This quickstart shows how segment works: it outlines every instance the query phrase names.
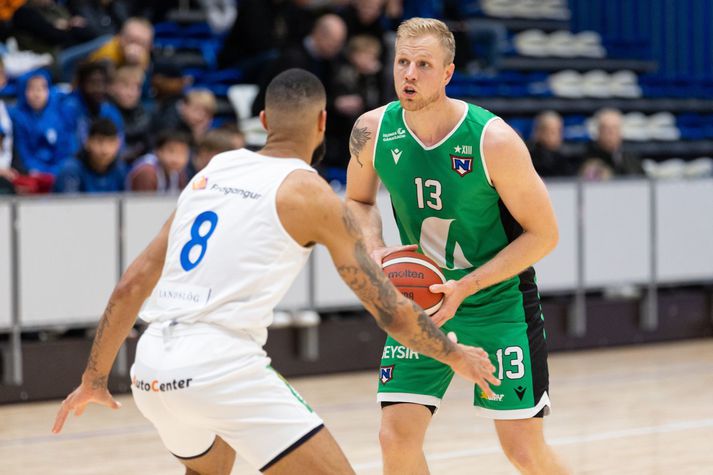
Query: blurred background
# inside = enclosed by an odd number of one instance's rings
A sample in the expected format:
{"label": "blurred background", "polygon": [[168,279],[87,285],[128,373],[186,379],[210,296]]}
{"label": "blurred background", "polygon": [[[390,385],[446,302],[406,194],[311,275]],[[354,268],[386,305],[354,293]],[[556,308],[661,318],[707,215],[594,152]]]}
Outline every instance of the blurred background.
{"label": "blurred background", "polygon": [[[402,19],[417,16],[441,18],[450,26],[457,40],[456,71],[447,94],[481,106],[503,117],[527,142],[536,169],[546,181],[560,224],[561,241],[557,249],[537,266],[549,347],[554,352],[699,339],[702,361],[710,361],[713,321],[713,2],[704,0],[136,0],[6,0],[0,8],[0,404],[63,398],[78,382],[99,316],[115,282],[173,210],[178,192],[216,153],[244,146],[257,150],[266,138],[257,119],[269,80],[289,67],[307,68],[323,80],[328,93],[327,157],[318,170],[337,192],[343,192],[350,130],[356,117],[395,98],[391,79],[394,31]],[[319,248],[280,306],[266,347],[277,369],[288,377],[377,369],[384,336],[339,279],[326,252]],[[110,386],[114,392],[129,392],[128,372],[141,322],[121,352]],[[398,241],[388,196],[379,196],[387,244]],[[695,371],[711,381],[711,364]]]}

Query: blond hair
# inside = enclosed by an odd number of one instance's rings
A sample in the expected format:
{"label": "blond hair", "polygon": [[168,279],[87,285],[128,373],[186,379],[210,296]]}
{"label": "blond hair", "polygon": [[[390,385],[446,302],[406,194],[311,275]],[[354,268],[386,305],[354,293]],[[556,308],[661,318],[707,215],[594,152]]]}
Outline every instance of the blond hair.
{"label": "blond hair", "polygon": [[145,78],[145,74],[143,70],[139,67],[134,65],[122,65],[117,68],[112,77],[111,83],[124,82],[134,82],[140,85],[144,83]]}
{"label": "blond hair", "polygon": [[185,102],[199,105],[208,111],[212,114],[215,114],[217,108],[217,104],[215,96],[209,89],[201,88],[195,88],[197,89],[192,89],[185,93]]}
{"label": "blond hair", "polygon": [[446,54],[446,65],[451,64],[454,59],[456,46],[454,36],[445,23],[439,20],[427,18],[414,17],[401,23],[397,30],[396,37],[396,43],[404,38],[416,38],[428,35],[433,35],[441,44]]}

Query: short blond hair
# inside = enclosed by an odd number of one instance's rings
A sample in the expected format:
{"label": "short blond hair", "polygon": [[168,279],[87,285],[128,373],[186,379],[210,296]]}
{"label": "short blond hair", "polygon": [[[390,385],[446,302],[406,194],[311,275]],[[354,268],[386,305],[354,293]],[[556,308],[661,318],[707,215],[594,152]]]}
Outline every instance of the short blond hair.
{"label": "short blond hair", "polygon": [[192,89],[185,93],[185,102],[199,105],[208,111],[212,114],[215,114],[217,107],[217,102],[214,94],[209,89],[201,88],[195,88],[197,89]]}
{"label": "short blond hair", "polygon": [[416,38],[428,35],[432,35],[436,37],[443,47],[446,53],[446,65],[450,64],[454,61],[456,47],[454,36],[445,23],[437,19],[414,17],[401,23],[397,30],[396,37],[396,42],[404,38]]}

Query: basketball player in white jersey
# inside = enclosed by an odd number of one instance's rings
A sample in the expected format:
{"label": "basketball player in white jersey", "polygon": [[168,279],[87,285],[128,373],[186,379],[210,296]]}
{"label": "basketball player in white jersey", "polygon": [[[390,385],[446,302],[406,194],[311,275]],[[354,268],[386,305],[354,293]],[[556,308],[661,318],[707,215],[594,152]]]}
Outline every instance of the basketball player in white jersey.
{"label": "basketball player in white jersey", "polygon": [[294,68],[278,75],[267,88],[266,107],[259,117],[268,132],[267,144],[257,154],[244,149],[218,154],[205,169],[198,173],[179,197],[176,210],[155,239],[129,267],[112,294],[99,325],[81,385],[63,401],[52,431],[58,434],[71,410],[80,415],[89,401],[118,409],[107,389],[108,376],[117,353],[138,315],[150,324],[139,341],[132,373],[132,390],[137,407],[155,425],[166,448],[186,466],[186,474],[229,474],[237,453],[256,469],[271,474],[353,474],[349,463],[319,417],[271,367],[263,347],[274,310],[305,263],[315,242],[327,246],[343,280],[352,288],[383,329],[414,350],[450,365],[457,373],[485,388],[498,383],[485,351],[452,343],[430,320],[421,309],[396,291],[367,253],[360,233],[342,202],[309,164],[322,151],[326,118],[324,87],[313,74]]}

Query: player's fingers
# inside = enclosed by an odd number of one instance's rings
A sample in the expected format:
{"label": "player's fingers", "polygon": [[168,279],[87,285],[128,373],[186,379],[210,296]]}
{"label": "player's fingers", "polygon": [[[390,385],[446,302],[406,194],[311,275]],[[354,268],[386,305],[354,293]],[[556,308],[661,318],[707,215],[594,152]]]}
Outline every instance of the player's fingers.
{"label": "player's fingers", "polygon": [[495,386],[499,386],[502,382],[491,373],[495,372],[493,367],[493,371],[488,372],[485,377],[486,380],[490,383]]}
{"label": "player's fingers", "polygon": [[479,388],[485,393],[488,398],[494,397],[495,395],[494,393],[488,384],[481,379],[478,383],[477,382]]}
{"label": "player's fingers", "polygon": [[385,254],[384,252],[383,257],[385,257],[393,253],[403,251],[415,251],[418,249],[418,245],[414,244],[409,244],[411,245],[405,245],[390,247],[385,249]]}
{"label": "player's fingers", "polygon": [[69,413],[69,410],[65,403],[63,403],[60,408],[56,417],[54,424],[52,428],[52,432],[56,434],[61,431]]}
{"label": "player's fingers", "polygon": [[454,343],[458,343],[458,339],[456,333],[452,331],[447,333],[447,337]]}
{"label": "player's fingers", "polygon": [[82,415],[83,414],[87,404],[85,403],[77,405],[78,406],[74,409],[74,413],[77,417]]}

